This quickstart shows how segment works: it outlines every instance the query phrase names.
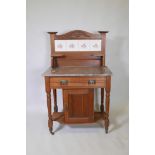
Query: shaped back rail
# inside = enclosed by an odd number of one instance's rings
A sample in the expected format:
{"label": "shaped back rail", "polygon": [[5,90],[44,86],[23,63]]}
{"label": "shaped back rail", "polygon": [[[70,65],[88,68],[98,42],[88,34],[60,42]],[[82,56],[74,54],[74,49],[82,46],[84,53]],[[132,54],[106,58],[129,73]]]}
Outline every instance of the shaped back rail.
{"label": "shaped back rail", "polygon": [[106,37],[106,33],[108,33],[108,31],[100,31],[96,34],[80,30],[75,30],[61,35],[57,35],[57,32],[47,32],[50,34],[51,50],[51,67],[72,66],[105,66],[105,53]]}

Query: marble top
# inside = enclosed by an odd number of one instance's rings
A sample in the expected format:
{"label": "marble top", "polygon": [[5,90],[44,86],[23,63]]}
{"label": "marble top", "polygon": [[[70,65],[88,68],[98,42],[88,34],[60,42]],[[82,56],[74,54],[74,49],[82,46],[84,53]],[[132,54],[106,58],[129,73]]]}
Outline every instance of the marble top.
{"label": "marble top", "polygon": [[80,76],[111,76],[112,74],[112,73],[109,68],[105,66],[95,67],[75,67],[71,66],[73,67],[66,67],[50,68],[52,67],[48,68],[48,69],[44,74],[43,72],[43,76],[54,76],[52,77],[59,76],[73,76],[71,77]]}

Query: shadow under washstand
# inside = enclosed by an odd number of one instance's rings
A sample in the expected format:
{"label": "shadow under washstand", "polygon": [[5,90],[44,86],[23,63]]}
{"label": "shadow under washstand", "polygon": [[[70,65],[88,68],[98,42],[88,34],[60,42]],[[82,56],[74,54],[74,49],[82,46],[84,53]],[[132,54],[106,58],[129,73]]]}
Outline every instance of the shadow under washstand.
{"label": "shadow under washstand", "polygon": [[[110,133],[122,127],[126,124],[127,124],[129,119],[128,118],[128,106],[124,105],[126,106],[122,106],[115,108],[117,107],[113,107],[113,109],[111,109],[109,117],[110,124],[109,125],[109,130],[108,132]],[[54,132],[57,132],[64,128],[64,126],[68,125],[67,126],[70,128],[83,129],[91,128],[89,129],[98,128],[103,128],[105,127],[104,120],[98,120],[97,122],[93,123],[76,124],[61,124],[61,123],[55,128]]]}
{"label": "shadow under washstand", "polygon": [[59,125],[55,130],[54,132],[58,132],[60,130],[64,128],[64,124],[59,124]]}
{"label": "shadow under washstand", "polygon": [[55,128],[54,133],[55,133],[63,129],[65,125],[66,126],[69,126],[67,127],[74,129],[72,130],[77,129],[94,129],[99,128],[97,129],[102,128],[104,129],[104,120],[100,120],[94,123],[92,123],[88,124],[90,123],[78,124],[60,124]]}
{"label": "shadow under washstand", "polygon": [[128,107],[124,106],[125,107],[115,108],[113,109],[115,110],[111,110],[110,115],[110,120],[109,133],[118,129],[122,127],[129,122],[128,115]]}

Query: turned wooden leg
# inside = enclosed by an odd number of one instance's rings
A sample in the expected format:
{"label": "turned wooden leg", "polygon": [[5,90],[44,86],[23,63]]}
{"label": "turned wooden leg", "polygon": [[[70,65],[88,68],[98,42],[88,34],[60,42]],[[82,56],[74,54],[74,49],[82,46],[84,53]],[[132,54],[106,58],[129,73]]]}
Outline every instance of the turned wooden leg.
{"label": "turned wooden leg", "polygon": [[53,89],[54,102],[54,112],[58,112],[57,99],[57,93],[56,89]]}
{"label": "turned wooden leg", "polygon": [[49,130],[52,135],[54,134],[53,129],[53,121],[51,111],[51,92],[47,92],[47,101],[48,115],[48,124]]}
{"label": "turned wooden leg", "polygon": [[45,77],[45,83],[47,98],[47,102],[48,116],[48,126],[49,130],[52,135],[54,134],[53,129],[53,125],[52,112],[51,99],[51,95],[50,82],[50,78],[49,77]]}
{"label": "turned wooden leg", "polygon": [[104,110],[104,88],[101,88],[101,103],[100,110],[103,114]]}
{"label": "turned wooden leg", "polygon": [[109,114],[110,100],[110,96],[111,82],[111,77],[109,76],[107,77],[106,78],[106,89],[105,87],[106,93],[106,105],[105,118],[105,132],[108,133],[109,121]]}

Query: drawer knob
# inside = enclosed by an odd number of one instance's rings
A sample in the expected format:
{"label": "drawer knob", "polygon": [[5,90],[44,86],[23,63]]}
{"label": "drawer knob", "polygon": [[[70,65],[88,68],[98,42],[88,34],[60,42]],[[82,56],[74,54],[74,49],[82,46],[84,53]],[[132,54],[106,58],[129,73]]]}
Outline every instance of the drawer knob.
{"label": "drawer knob", "polygon": [[62,85],[67,85],[68,84],[68,80],[61,80],[60,83]]}
{"label": "drawer knob", "polygon": [[88,84],[96,84],[96,80],[88,80]]}

